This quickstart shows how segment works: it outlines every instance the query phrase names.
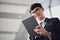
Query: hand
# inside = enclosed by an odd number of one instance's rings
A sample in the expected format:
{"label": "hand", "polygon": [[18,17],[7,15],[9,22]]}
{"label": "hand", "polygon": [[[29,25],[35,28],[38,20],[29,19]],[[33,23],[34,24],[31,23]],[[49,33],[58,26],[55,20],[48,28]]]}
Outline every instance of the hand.
{"label": "hand", "polygon": [[43,27],[39,26],[38,26],[36,27],[35,27],[34,31],[38,34],[45,35],[46,31],[47,32]]}

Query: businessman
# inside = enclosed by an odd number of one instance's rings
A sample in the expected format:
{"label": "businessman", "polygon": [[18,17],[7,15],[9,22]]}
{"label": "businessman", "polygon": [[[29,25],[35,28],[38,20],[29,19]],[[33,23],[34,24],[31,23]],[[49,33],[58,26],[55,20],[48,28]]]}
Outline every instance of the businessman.
{"label": "businessman", "polygon": [[[34,32],[36,32],[38,35],[32,38],[31,36],[30,39],[31,40],[60,40],[60,22],[58,18],[46,18],[44,15],[44,9],[40,3],[35,3],[33,4],[32,4],[30,8],[30,12],[34,17],[39,25],[35,27]],[[40,36],[40,37],[39,38],[39,36]]]}

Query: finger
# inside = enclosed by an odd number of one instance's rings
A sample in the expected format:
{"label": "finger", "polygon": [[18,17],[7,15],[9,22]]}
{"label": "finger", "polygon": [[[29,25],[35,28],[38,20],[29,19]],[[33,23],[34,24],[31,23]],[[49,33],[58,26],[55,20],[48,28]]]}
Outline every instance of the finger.
{"label": "finger", "polygon": [[42,32],[35,32],[38,34],[42,34]]}
{"label": "finger", "polygon": [[38,27],[34,27],[37,28],[41,28],[41,26],[36,26]]}
{"label": "finger", "polygon": [[37,30],[39,29],[34,29],[35,32],[39,31]]}
{"label": "finger", "polygon": [[40,34],[40,32],[37,32],[37,34]]}
{"label": "finger", "polygon": [[42,32],[39,33],[42,34]]}

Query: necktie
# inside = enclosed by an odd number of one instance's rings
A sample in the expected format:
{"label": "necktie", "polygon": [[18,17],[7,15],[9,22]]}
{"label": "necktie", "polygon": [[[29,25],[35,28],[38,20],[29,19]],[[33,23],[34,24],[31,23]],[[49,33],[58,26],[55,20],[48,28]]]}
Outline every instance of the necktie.
{"label": "necktie", "polygon": [[42,26],[43,22],[42,23],[41,21],[40,26]]}

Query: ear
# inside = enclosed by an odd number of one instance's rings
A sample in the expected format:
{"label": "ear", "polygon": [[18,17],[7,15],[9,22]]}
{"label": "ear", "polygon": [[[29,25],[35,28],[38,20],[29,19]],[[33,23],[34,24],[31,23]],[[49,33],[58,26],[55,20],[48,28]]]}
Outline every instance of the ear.
{"label": "ear", "polygon": [[42,8],[43,10],[44,12],[44,8]]}

